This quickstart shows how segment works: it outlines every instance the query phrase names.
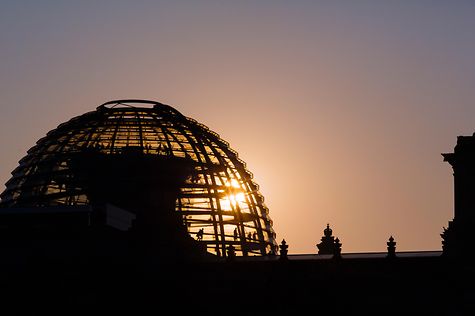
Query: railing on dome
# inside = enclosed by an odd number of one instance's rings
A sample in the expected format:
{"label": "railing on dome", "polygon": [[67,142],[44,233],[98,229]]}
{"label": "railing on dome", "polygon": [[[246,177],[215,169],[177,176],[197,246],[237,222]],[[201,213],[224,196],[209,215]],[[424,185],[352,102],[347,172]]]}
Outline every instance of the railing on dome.
{"label": "railing on dome", "polygon": [[[139,99],[123,99],[117,100],[109,101],[100,105],[96,108],[98,111],[106,109],[113,109],[122,107],[125,108],[133,108],[131,109],[139,108],[131,104],[144,104],[153,105],[153,109],[158,109],[177,115],[185,117],[181,113],[174,108],[169,105],[161,103],[156,101]],[[143,106],[139,109],[143,110]]]}

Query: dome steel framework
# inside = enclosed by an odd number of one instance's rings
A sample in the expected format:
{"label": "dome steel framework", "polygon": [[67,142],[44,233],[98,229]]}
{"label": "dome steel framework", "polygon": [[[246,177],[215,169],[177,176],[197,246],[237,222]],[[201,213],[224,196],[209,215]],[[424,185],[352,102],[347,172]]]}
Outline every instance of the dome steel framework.
{"label": "dome steel framework", "polygon": [[38,141],[19,162],[19,166],[12,172],[12,177],[6,184],[6,189],[1,195],[0,207],[28,207],[70,205],[87,205],[91,203],[89,196],[83,187],[71,180],[72,167],[68,157],[73,153],[80,153],[92,148],[101,154],[110,155],[118,155],[131,148],[144,154],[162,157],[175,157],[190,162],[194,172],[181,185],[175,209],[180,215],[188,232],[192,237],[199,236],[200,242],[205,243],[208,252],[225,257],[229,246],[233,246],[237,255],[263,255],[276,249],[275,235],[267,208],[251,173],[246,169],[246,165],[220,136],[192,118],[186,117],[172,107],[154,101],[138,100],[118,100],[105,103],[92,111],[76,117],[60,125]]}

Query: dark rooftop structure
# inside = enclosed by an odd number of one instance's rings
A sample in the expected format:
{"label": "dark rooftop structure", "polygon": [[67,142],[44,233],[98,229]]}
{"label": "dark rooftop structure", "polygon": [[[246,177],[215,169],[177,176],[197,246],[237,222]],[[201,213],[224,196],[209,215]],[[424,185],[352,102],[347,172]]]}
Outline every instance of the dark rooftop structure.
{"label": "dark rooftop structure", "polygon": [[341,243],[328,223],[320,241],[308,240],[316,246],[315,254],[292,255],[292,244],[282,239],[278,246],[267,207],[245,164],[224,140],[205,126],[181,114],[173,108],[158,102],[141,100],[120,100],[108,102],[59,126],[37,142],[20,161],[0,198],[0,275],[2,310],[12,315],[66,315],[105,314],[150,315],[164,313],[202,315],[304,315],[308,314],[395,315],[475,315],[475,272],[472,231],[475,226],[475,136],[459,137],[454,153],[443,155],[454,168],[455,192],[455,217],[442,234],[443,251],[398,252],[396,238],[388,235],[388,241],[381,240],[388,252],[376,253],[344,253]]}

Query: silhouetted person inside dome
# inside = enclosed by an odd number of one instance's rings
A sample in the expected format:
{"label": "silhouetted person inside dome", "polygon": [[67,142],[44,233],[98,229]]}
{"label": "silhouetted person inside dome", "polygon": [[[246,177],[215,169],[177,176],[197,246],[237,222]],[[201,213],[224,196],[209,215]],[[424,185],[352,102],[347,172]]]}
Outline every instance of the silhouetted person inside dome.
{"label": "silhouetted person inside dome", "polygon": [[196,236],[197,234],[197,240],[200,241],[203,239],[204,229],[202,228],[197,232]]}
{"label": "silhouetted person inside dome", "polygon": [[[200,183],[198,182],[202,179],[201,178],[199,175],[195,174],[193,174],[191,178],[192,183]],[[188,157],[186,158],[191,158],[189,157]]]}

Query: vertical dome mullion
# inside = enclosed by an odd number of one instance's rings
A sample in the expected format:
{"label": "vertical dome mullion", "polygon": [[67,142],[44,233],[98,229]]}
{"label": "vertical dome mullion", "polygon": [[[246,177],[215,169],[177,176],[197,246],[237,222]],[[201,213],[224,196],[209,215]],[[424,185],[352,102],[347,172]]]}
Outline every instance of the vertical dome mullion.
{"label": "vertical dome mullion", "polygon": [[[210,190],[216,190],[214,189],[209,189],[209,185],[210,186],[208,177],[204,176],[204,179],[208,185],[209,203],[210,203],[212,223],[213,225],[215,238],[216,244],[215,242],[215,247],[217,247],[219,238],[217,225],[216,216],[219,211],[215,209],[213,201],[213,197],[211,194]],[[198,149],[199,143],[195,143],[192,139],[188,134],[184,127],[183,121],[181,124],[177,124],[176,129],[181,131],[182,135],[188,140],[188,143],[194,152],[197,158],[198,162],[203,164],[200,153]],[[211,177],[212,183],[215,187],[217,185],[214,181],[214,177]],[[225,255],[225,251],[222,251],[224,257]],[[218,208],[218,203],[216,205]],[[222,222],[222,217],[221,220]]]}
{"label": "vertical dome mullion", "polygon": [[[119,113],[121,114],[120,117],[116,118],[117,120],[113,134],[111,138],[110,149],[110,154],[112,154],[116,151],[115,148],[116,139],[120,126],[121,120],[122,122],[123,113]],[[108,118],[110,116],[108,112],[107,114],[109,115]]]}
{"label": "vertical dome mullion", "polygon": [[[226,246],[224,234],[224,228],[222,224],[223,220],[222,215],[222,211],[218,196],[216,191],[217,185],[214,173],[212,169],[206,172],[209,177],[205,176],[205,180],[208,186],[208,197],[212,212],[215,213],[213,217],[213,224],[215,231],[215,247],[221,245],[222,249],[221,250],[222,256],[226,256],[225,250]],[[203,136],[196,132],[196,128],[191,128],[190,130],[194,135],[198,135],[197,140],[200,140],[194,144],[199,148],[201,152],[197,152],[200,158],[202,152],[202,154],[205,159],[207,164],[210,166],[214,165],[214,164],[209,157],[203,143],[207,140],[204,140]],[[220,228],[221,234],[218,233],[217,225],[215,217],[217,215],[220,222]],[[216,200],[216,208],[214,207],[213,200]],[[209,182],[211,179],[211,183]]]}
{"label": "vertical dome mullion", "polygon": [[[226,161],[222,156],[216,149],[217,144],[209,139],[207,131],[204,131],[206,136],[201,139],[206,143],[220,163],[220,165],[224,167],[223,169],[226,177],[222,179],[218,172],[218,177],[220,177],[222,183],[226,182],[222,180],[227,180],[231,179],[231,177],[227,170],[229,166]],[[247,244],[245,233],[245,229],[242,220],[242,216],[239,210],[234,208],[236,207],[230,204],[232,210],[237,216],[240,221],[240,225],[237,226],[241,229],[239,234],[241,243],[241,247],[246,248]],[[222,245],[224,252],[227,244],[225,237],[225,232],[222,215],[222,212],[219,212],[220,219],[221,237]],[[220,204],[218,204],[218,207],[221,208]],[[218,200],[219,202],[219,197],[216,197]]]}

